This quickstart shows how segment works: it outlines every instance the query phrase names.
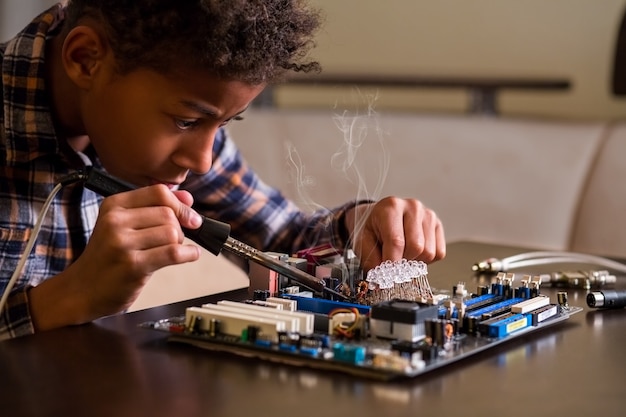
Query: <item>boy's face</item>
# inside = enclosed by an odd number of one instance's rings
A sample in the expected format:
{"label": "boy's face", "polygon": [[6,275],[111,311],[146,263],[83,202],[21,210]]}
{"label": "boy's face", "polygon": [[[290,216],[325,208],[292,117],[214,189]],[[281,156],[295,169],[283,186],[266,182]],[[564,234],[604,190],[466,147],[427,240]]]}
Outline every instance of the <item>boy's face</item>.
{"label": "boy's face", "polygon": [[124,75],[116,74],[113,70],[101,73],[90,89],[82,94],[80,107],[83,126],[104,166],[111,174],[139,186],[164,183],[172,187],[185,179],[189,171],[205,174],[211,167],[213,142],[217,130],[238,116],[263,89],[263,85],[250,85],[239,81],[219,79],[200,71],[185,70],[177,76],[167,77],[150,69],[138,69]]}

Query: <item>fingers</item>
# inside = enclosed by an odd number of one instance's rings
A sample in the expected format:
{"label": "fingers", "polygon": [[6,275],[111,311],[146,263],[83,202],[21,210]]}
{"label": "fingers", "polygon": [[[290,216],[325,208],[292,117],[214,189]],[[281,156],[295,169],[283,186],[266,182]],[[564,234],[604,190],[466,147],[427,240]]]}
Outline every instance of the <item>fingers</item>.
{"label": "fingers", "polygon": [[428,263],[441,259],[445,256],[445,238],[443,226],[440,220],[434,211],[429,209],[419,202],[415,200],[406,201],[402,227],[405,237],[405,242],[403,256],[407,259],[412,259],[421,260]]}
{"label": "fingers", "polygon": [[167,245],[162,245],[138,251],[134,251],[134,261],[136,265],[140,265],[144,273],[151,273],[166,266],[195,261],[199,258],[200,254],[199,248],[194,245],[180,245],[171,244]]}
{"label": "fingers", "polygon": [[[86,248],[80,256],[65,273],[66,285],[76,289],[86,300],[83,317],[90,319],[121,311],[129,306],[137,296],[153,272],[163,267],[197,260],[201,254],[198,246],[182,244],[184,237],[181,226],[190,228],[201,221],[200,216],[190,208],[194,198],[186,192],[173,192],[163,185],[156,185],[110,196],[105,199],[100,209],[97,221]],[[85,280],[85,275],[91,279]]]}
{"label": "fingers", "polygon": [[198,228],[202,223],[202,219],[200,215],[192,209],[193,199],[191,195],[186,191],[171,191],[164,185],[158,184],[151,186],[142,188],[128,192],[117,194],[107,198],[102,205],[105,210],[111,206],[121,207],[127,209],[133,209],[149,207],[165,207],[170,209],[173,213],[181,226],[192,229]]}
{"label": "fingers", "polygon": [[135,275],[149,274],[164,266],[196,260],[199,256],[199,249],[192,245],[183,245],[184,235],[181,227],[196,228],[201,224],[201,216],[188,206],[193,203],[193,199],[189,193],[180,191],[173,192],[163,185],[155,185],[108,197],[101,206],[99,217],[91,239],[91,248],[101,256],[116,260],[117,264],[124,265]]}
{"label": "fingers", "polygon": [[129,210],[116,210],[108,212],[101,217],[101,221],[106,223],[109,227],[120,232],[116,235],[119,239],[118,246],[128,246],[124,244],[131,242],[134,249],[143,249],[173,243],[182,243],[184,235],[172,210],[166,207],[161,206],[159,207],[148,207]]}
{"label": "fingers", "polygon": [[366,227],[356,239],[355,250],[361,259],[364,269],[371,269],[385,260],[397,261],[403,258],[423,261],[428,263],[444,258],[446,252],[444,228],[435,212],[427,208],[419,200],[393,198],[389,197],[380,201],[374,206],[366,223]]}
{"label": "fingers", "polygon": [[378,243],[378,239],[374,233],[364,230],[356,240],[354,245],[354,249],[356,254],[360,260],[362,269],[365,271],[372,269],[383,262],[383,257],[380,246]]}
{"label": "fingers", "polygon": [[446,241],[444,229],[443,225],[441,221],[439,221],[435,231],[436,239],[435,251],[435,256],[434,260],[440,260],[445,258],[446,254]]}
{"label": "fingers", "polygon": [[176,190],[172,191],[172,193],[176,198],[186,206],[191,207],[193,203],[193,197],[188,191],[184,190]]}
{"label": "fingers", "polygon": [[177,215],[178,220],[180,224],[184,227],[191,229],[196,229],[201,226],[202,222],[202,218],[195,210],[191,209],[193,202],[193,198],[189,192],[180,190],[173,192],[174,196],[182,203],[177,205],[178,210]]}
{"label": "fingers", "polygon": [[173,212],[163,207],[151,207],[128,210],[112,210],[102,214],[99,218],[91,238],[86,252],[99,260],[108,259],[110,263],[127,269],[127,275],[133,275],[140,276],[149,274],[162,267],[169,265],[193,261],[199,257],[199,251],[195,245],[183,245],[184,235]]}

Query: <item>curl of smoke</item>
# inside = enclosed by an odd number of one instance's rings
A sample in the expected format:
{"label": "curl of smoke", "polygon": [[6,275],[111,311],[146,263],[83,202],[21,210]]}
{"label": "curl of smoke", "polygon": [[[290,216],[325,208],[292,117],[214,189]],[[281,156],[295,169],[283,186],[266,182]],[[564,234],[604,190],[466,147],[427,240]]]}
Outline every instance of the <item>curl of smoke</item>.
{"label": "curl of smoke", "polygon": [[[381,127],[378,115],[374,108],[378,95],[365,95],[356,90],[360,102],[366,101],[367,105],[365,113],[360,113],[358,109],[352,113],[346,110],[333,116],[333,120],[340,134],[340,145],[330,158],[331,167],[337,171],[339,176],[354,184],[356,188],[353,200],[377,200],[381,197],[382,191],[389,169],[389,156],[385,146],[385,133]],[[307,189],[316,184],[315,178],[306,174],[305,166],[297,150],[293,144],[287,143],[287,160],[293,171],[292,178],[296,186],[296,191],[299,199],[313,209],[329,209],[317,203],[309,196]],[[377,166],[367,166],[367,173],[370,179],[374,174],[376,178],[374,185],[370,187],[364,173],[358,164],[359,160],[359,152],[367,142],[369,146],[368,150],[377,154]],[[361,232],[371,211],[366,209],[360,217],[356,217],[351,241]],[[377,145],[375,151],[370,145]]]}

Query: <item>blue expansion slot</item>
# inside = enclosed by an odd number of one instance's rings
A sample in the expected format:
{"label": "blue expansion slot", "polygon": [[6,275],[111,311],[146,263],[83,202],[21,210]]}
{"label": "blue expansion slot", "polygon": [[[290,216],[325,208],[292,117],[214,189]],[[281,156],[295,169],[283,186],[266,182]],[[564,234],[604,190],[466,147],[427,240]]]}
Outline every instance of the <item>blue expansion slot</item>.
{"label": "blue expansion slot", "polygon": [[470,309],[476,304],[481,303],[485,301],[491,300],[496,301],[494,300],[501,297],[494,294],[485,294],[483,295],[464,300],[464,303],[466,307],[466,309]]}
{"label": "blue expansion slot", "polygon": [[467,318],[480,318],[484,314],[499,309],[503,307],[511,306],[525,300],[520,298],[512,298],[486,307],[468,312],[466,315]]}
{"label": "blue expansion slot", "polygon": [[327,315],[333,310],[340,308],[356,308],[360,314],[369,315],[371,307],[359,304],[316,298],[298,296],[293,294],[283,294],[281,297],[297,301],[297,309],[301,311],[305,311]]}
{"label": "blue expansion slot", "polygon": [[499,338],[506,336],[514,332],[522,329],[528,327],[531,323],[531,318],[529,314],[515,314],[511,316],[492,324],[487,326],[487,333],[488,337]]}
{"label": "blue expansion slot", "polygon": [[[463,301],[466,309],[466,314],[473,309],[482,308],[489,305],[502,300],[502,296],[500,296],[493,294],[485,294],[480,296],[474,297]],[[438,318],[445,318],[448,313],[447,308],[441,305],[438,312]],[[450,318],[458,318],[458,310],[459,309],[455,308]]]}

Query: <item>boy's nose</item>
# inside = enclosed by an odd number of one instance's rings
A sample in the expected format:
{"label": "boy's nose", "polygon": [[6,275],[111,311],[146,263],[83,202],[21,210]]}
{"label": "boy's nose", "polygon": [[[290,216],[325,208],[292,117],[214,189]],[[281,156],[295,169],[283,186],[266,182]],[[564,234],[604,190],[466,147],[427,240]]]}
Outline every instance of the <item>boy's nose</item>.
{"label": "boy's nose", "polygon": [[213,130],[205,133],[185,142],[177,151],[173,158],[177,165],[189,170],[194,173],[203,174],[209,171],[212,165],[213,155],[213,146],[217,130]]}

